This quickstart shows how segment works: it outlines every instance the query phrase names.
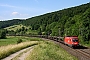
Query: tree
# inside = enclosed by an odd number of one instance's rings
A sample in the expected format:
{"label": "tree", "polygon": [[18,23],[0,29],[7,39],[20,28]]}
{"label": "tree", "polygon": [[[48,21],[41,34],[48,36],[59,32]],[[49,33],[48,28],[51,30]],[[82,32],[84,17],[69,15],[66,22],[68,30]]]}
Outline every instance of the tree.
{"label": "tree", "polygon": [[87,43],[89,43],[90,37],[89,38],[90,34],[90,8],[86,10],[82,16],[81,20],[82,18],[83,22],[82,20],[82,26],[83,30],[81,31],[83,31],[82,36],[83,41]]}
{"label": "tree", "polygon": [[0,30],[0,39],[2,39],[6,38],[6,31],[4,30]]}
{"label": "tree", "polygon": [[42,35],[42,32],[40,27],[38,30],[38,35]]}
{"label": "tree", "polygon": [[25,29],[25,27],[21,27],[23,28],[20,30],[24,31]]}

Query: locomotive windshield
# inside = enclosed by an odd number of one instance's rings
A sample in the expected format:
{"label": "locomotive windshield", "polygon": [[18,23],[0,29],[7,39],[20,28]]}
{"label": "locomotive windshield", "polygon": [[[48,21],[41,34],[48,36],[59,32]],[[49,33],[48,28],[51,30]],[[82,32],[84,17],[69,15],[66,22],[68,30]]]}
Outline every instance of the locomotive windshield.
{"label": "locomotive windshield", "polygon": [[71,41],[75,42],[78,42],[78,39],[74,39]]}

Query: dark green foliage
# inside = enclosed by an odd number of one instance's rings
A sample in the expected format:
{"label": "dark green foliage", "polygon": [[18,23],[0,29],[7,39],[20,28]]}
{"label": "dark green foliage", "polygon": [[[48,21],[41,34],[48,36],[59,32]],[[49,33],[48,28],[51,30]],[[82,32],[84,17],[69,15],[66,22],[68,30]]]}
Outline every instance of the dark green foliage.
{"label": "dark green foliage", "polygon": [[22,42],[22,39],[19,38],[17,41],[17,44]]}
{"label": "dark green foliage", "polygon": [[23,28],[20,30],[24,31],[25,29],[25,27],[21,27]]}
{"label": "dark green foliage", "polygon": [[82,23],[82,33],[83,31],[82,36],[82,40],[87,43],[89,43],[90,37],[90,8],[86,10],[83,14],[81,19],[83,20]]}
{"label": "dark green foliage", "polygon": [[36,24],[32,26],[32,30],[39,30],[37,29],[41,26],[38,24]]}
{"label": "dark green foliage", "polygon": [[0,39],[5,39],[6,37],[6,30],[0,30]]}
{"label": "dark green foliage", "polygon": [[19,19],[18,19],[14,19],[12,20],[4,21],[0,21],[0,29],[3,28],[11,26],[16,24],[20,24],[20,23],[24,21]]}
{"label": "dark green foliage", "polygon": [[40,27],[38,30],[38,35],[42,35],[42,32]]}
{"label": "dark green foliage", "polygon": [[41,27],[41,30],[42,32],[46,30],[46,25],[44,23]]}

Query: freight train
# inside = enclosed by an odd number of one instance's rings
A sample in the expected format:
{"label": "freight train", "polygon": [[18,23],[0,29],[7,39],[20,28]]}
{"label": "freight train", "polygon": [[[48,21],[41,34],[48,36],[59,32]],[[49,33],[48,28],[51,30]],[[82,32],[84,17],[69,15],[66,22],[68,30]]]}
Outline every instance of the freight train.
{"label": "freight train", "polygon": [[70,36],[62,37],[50,36],[41,35],[38,37],[40,37],[52,40],[62,43],[69,46],[73,48],[76,47],[80,46],[79,45],[79,40],[78,36]]}
{"label": "freight train", "polygon": [[[66,37],[48,36],[48,35],[17,35],[17,36],[39,37],[39,38],[46,38],[46,39],[49,39],[54,41],[56,41],[64,44],[70,46],[70,47],[78,47],[78,46],[81,46],[79,45],[79,39],[78,36],[66,36]],[[10,35],[9,35],[10,36]],[[16,36],[16,35],[15,36]]]}

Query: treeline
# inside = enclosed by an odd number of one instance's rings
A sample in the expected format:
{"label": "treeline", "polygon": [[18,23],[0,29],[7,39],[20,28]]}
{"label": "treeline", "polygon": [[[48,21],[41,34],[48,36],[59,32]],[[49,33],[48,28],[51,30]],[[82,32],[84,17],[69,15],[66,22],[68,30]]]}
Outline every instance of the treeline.
{"label": "treeline", "polygon": [[0,21],[0,29],[8,27],[16,24],[20,24],[23,20],[18,19],[14,19],[12,20],[4,21]]}

